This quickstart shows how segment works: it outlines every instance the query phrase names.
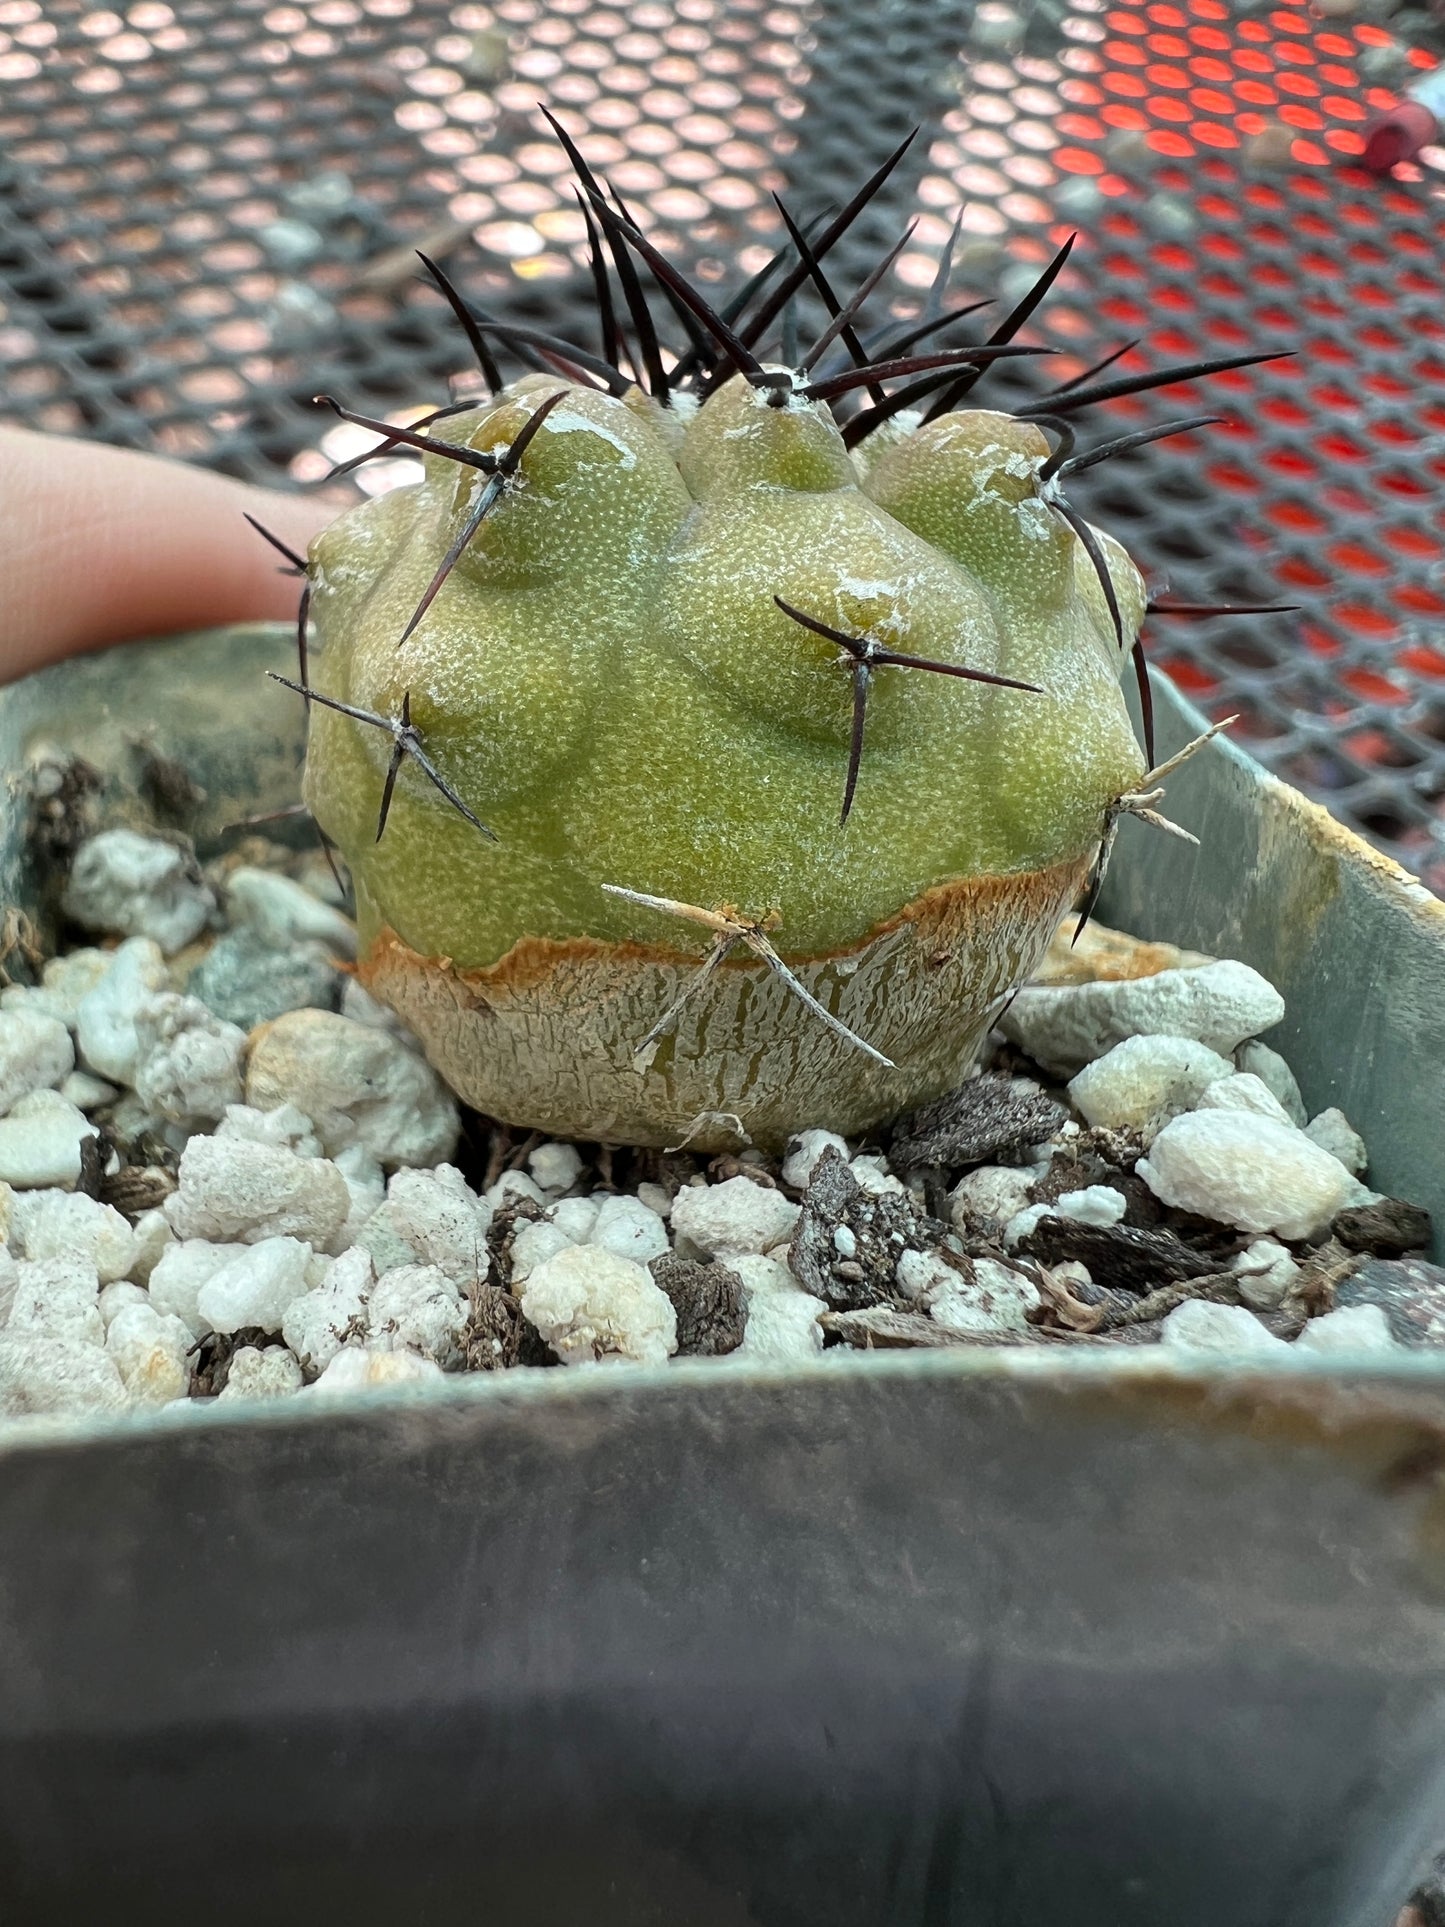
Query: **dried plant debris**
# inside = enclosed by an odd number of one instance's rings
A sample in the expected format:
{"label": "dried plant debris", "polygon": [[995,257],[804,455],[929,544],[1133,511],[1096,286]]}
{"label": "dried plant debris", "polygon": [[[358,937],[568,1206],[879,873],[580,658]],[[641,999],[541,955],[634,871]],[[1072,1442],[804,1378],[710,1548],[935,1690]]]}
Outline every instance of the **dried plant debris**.
{"label": "dried plant debris", "polygon": [[1067,1108],[1036,1089],[1020,1089],[1018,1079],[985,1075],[973,1079],[933,1103],[908,1114],[895,1125],[889,1148],[889,1159],[900,1172],[924,1166],[961,1166],[1006,1159],[1048,1140],[1068,1118]]}
{"label": "dried plant debris", "polygon": [[722,1356],[735,1351],[742,1342],[746,1323],[744,1286],[738,1274],[722,1261],[704,1263],[688,1260],[671,1252],[650,1261],[652,1277],[670,1299],[677,1316],[677,1356]]}

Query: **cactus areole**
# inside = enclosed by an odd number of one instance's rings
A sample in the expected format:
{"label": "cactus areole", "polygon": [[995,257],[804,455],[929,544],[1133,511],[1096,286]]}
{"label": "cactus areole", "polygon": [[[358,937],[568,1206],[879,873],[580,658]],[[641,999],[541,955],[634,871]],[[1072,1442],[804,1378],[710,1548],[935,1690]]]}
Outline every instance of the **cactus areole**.
{"label": "cactus areole", "polygon": [[[1140,798],[1146,767],[1119,686],[1147,606],[1141,577],[1118,543],[1089,529],[1064,500],[1072,409],[1108,395],[1076,385],[1022,417],[958,405],[1027,315],[1015,310],[983,345],[938,348],[938,332],[908,355],[836,318],[821,348],[764,362],[756,351],[836,234],[801,235],[745,300],[715,313],[610,203],[573,150],[588,200],[605,357],[475,314],[433,268],[476,348],[493,394],[408,429],[368,423],[423,454],[424,479],[351,509],[312,544],[302,625],[302,687],[311,697],[305,798],[355,879],[363,983],[400,1012],[463,1100],[514,1125],[611,1143],[775,1146],[808,1125],[859,1132],[958,1083],[999,1008],[1033,969],[1059,916],[1087,885],[1119,811]],[[687,350],[665,371],[636,269],[641,261],[687,327]],[[533,365],[503,385],[492,342]],[[602,246],[610,247],[628,330],[617,323]],[[887,169],[838,218],[846,225]]]}

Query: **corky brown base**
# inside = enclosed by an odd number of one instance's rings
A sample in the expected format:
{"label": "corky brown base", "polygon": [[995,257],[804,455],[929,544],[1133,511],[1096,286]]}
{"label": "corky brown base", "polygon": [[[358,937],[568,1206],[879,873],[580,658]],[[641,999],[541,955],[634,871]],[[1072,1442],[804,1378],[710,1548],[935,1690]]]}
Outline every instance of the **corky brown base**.
{"label": "corky brown base", "polygon": [[721,965],[686,1005],[645,1071],[634,1066],[635,1049],[702,961],[670,947],[593,940],[522,939],[493,966],[469,969],[415,952],[387,927],[379,931],[359,961],[365,988],[392,1006],[420,1039],[432,1063],[467,1104],[514,1125],[581,1140],[722,1151],[746,1141],[777,1151],[795,1131],[814,1126],[858,1134],[954,1086],[967,1074],[985,1031],[1006,997],[1034,971],[1060,915],[1084,884],[1088,856],[1041,871],[957,881],[932,888],[849,950],[814,958],[784,957],[813,994],[851,1030],[895,1061],[884,1069],[814,1017],[767,966],[741,950]]}

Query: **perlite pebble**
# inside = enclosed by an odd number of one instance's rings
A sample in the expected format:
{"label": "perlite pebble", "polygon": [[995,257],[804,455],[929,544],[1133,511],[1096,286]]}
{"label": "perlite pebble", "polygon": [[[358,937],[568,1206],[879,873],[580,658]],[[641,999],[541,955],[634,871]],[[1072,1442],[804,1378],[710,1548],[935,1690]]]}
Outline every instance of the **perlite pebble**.
{"label": "perlite pebble", "polygon": [[1001,1166],[982,1166],[965,1176],[950,1194],[950,1219],[956,1228],[963,1230],[980,1221],[1005,1224],[1026,1207],[1038,1175],[1035,1171]]}
{"label": "perlite pebble", "polygon": [[1308,1115],[1294,1074],[1285,1059],[1269,1046],[1256,1040],[1250,1040],[1241,1045],[1234,1054],[1236,1067],[1241,1072],[1256,1075],[1283,1107],[1290,1121],[1303,1128]]}
{"label": "perlite pebble", "polygon": [[309,1289],[308,1267],[313,1255],[310,1245],[292,1237],[274,1236],[241,1248],[200,1287],[196,1300],[198,1314],[216,1331],[224,1334],[255,1327],[268,1332],[280,1331],[287,1309]]}
{"label": "perlite pebble", "polygon": [[1231,1061],[1196,1040],[1174,1036],[1152,1035],[1128,1038],[1085,1067],[1068,1085],[1069,1096],[1091,1126],[1138,1131],[1148,1140],[1171,1118],[1191,1108],[1208,1086],[1232,1075]]}
{"label": "perlite pebble", "polygon": [[929,1307],[933,1320],[948,1330],[975,1336],[995,1337],[1030,1332],[1027,1313],[1040,1305],[1039,1291],[1028,1278],[994,1260],[983,1258],[972,1260],[972,1280],[956,1272],[931,1293]]}
{"label": "perlite pebble", "polygon": [[1200,1094],[1196,1108],[1202,1110],[1230,1110],[1268,1118],[1285,1125],[1292,1122],[1280,1101],[1256,1074],[1235,1072],[1211,1084]]}
{"label": "perlite pebble", "polygon": [[1166,1348],[1179,1353],[1221,1355],[1237,1358],[1283,1358],[1289,1351],[1288,1345],[1265,1327],[1253,1313],[1243,1307],[1213,1303],[1196,1298],[1174,1308],[1161,1323],[1161,1342]]}
{"label": "perlite pebble", "polygon": [[19,1267],[17,1261],[4,1246],[0,1244],[0,1331],[9,1319],[19,1279]]}
{"label": "perlite pebble", "polygon": [[0,1114],[8,1111],[15,1102],[26,1094],[58,1085],[74,1067],[74,1049],[68,1028],[58,1018],[23,1009],[0,1011]]}
{"label": "perlite pebble", "polygon": [[147,1285],[157,1264],[168,1248],[174,1244],[175,1236],[163,1211],[158,1207],[142,1212],[134,1222],[135,1250],[128,1275],[134,1283]]}
{"label": "perlite pebble", "polygon": [[16,1101],[7,1117],[0,1120],[0,1180],[19,1190],[52,1187],[73,1188],[81,1174],[83,1141],[96,1136],[96,1128],[81,1111],[52,1090],[34,1091]]}
{"label": "perlite pebble", "polygon": [[352,1146],[338,1153],[332,1160],[346,1184],[350,1201],[346,1220],[335,1243],[343,1249],[354,1243],[369,1220],[385,1202],[386,1182],[380,1163],[362,1146]]}
{"label": "perlite pebble", "polygon": [[457,1285],[434,1265],[410,1265],[391,1270],[377,1280],[370,1294],[367,1315],[367,1339],[372,1348],[409,1350],[445,1366],[459,1358],[459,1338],[468,1314]]}
{"label": "perlite pebble", "polygon": [[521,1287],[521,1304],[525,1316],[566,1365],[625,1360],[654,1365],[664,1364],[677,1345],[676,1314],[672,1303],[643,1266],[597,1247],[570,1246],[536,1267]]}
{"label": "perlite pebble", "polygon": [[1359,1355],[1364,1354],[1401,1355],[1404,1349],[1394,1337],[1385,1311],[1378,1305],[1365,1304],[1334,1310],[1308,1322],[1296,1342],[1296,1349],[1309,1353]]}
{"label": "perlite pebble", "polygon": [[267,1400],[293,1395],[301,1389],[303,1378],[301,1366],[290,1351],[282,1347],[260,1348],[248,1346],[238,1348],[229,1361],[226,1382],[219,1395],[219,1400],[262,1399]]}
{"label": "perlite pebble", "polygon": [[284,1104],[271,1111],[262,1111],[241,1103],[228,1106],[214,1134],[219,1138],[278,1146],[307,1158],[321,1156],[321,1144],[307,1117],[293,1104]]}
{"label": "perlite pebble", "polygon": [[130,937],[143,936],[155,940],[167,954],[174,954],[202,932],[216,906],[214,897],[189,857],[175,846],[124,828],[105,831],[83,843],[74,856],[62,901],[66,915],[87,930]]}
{"label": "perlite pebble", "polygon": [[536,1268],[561,1251],[586,1240],[574,1237],[558,1225],[543,1220],[522,1223],[516,1228],[511,1245],[511,1280],[514,1287],[525,1281]]}
{"label": "perlite pebble", "polygon": [[[141,1287],[126,1280],[121,1280],[104,1286],[99,1293],[97,1306],[107,1333],[111,1324],[121,1311],[132,1305],[150,1306],[149,1296]],[[189,1345],[190,1335],[188,1331],[187,1337]]]}
{"label": "perlite pebble", "polygon": [[429,1167],[449,1158],[458,1137],[459,1121],[455,1102],[430,1066],[393,1035],[326,1011],[300,1010],[283,1015],[253,1034],[246,1079],[246,1103],[264,1111],[292,1102],[311,1120],[328,1154],[360,1143],[390,1170],[403,1165]]}
{"label": "perlite pebble", "polygon": [[1249,1307],[1260,1311],[1276,1309],[1298,1281],[1300,1268],[1286,1247],[1273,1239],[1260,1239],[1252,1243],[1232,1260],[1230,1269],[1239,1275],[1239,1293]]}
{"label": "perlite pebble", "polygon": [[790,1138],[787,1153],[782,1166],[782,1177],[786,1183],[798,1189],[805,1189],[812,1176],[813,1170],[823,1153],[830,1148],[838,1151],[846,1161],[850,1156],[845,1139],[832,1132],[822,1129],[808,1129]]}
{"label": "perlite pebble", "polygon": [[1287,1239],[1304,1239],[1323,1229],[1340,1210],[1369,1196],[1339,1161],[1315,1145],[1298,1129],[1250,1114],[1215,1110],[1190,1113],[1171,1122],[1159,1135],[1136,1170],[1162,1202],[1253,1233],[1274,1232]]}
{"label": "perlite pebble", "polygon": [[48,1334],[13,1335],[8,1329],[0,1338],[0,1416],[17,1417],[40,1414],[91,1418],[123,1409],[128,1402],[126,1387],[112,1359],[100,1343],[55,1338]]}
{"label": "perlite pebble", "polygon": [[56,1087],[63,1098],[83,1111],[89,1113],[113,1102],[120,1095],[116,1086],[85,1071],[75,1070],[67,1074]]}
{"label": "perlite pebble", "polygon": [[730,1254],[726,1265],[742,1282],[746,1323],[742,1342],[729,1356],[755,1363],[784,1363],[809,1361],[824,1350],[824,1334],[819,1320],[827,1308],[823,1300],[805,1291],[789,1268],[777,1260],[753,1253]]}
{"label": "perlite pebble", "polygon": [[687,1240],[700,1255],[711,1257],[724,1253],[762,1253],[790,1238],[800,1215],[800,1206],[787,1198],[781,1191],[760,1186],[743,1176],[735,1176],[717,1185],[683,1188],[674,1200],[671,1222],[676,1237]]}
{"label": "perlite pebble", "polygon": [[509,1204],[523,1199],[544,1208],[549,1201],[539,1185],[526,1172],[506,1171],[484,1194],[485,1202],[493,1212],[502,1210]]}
{"label": "perlite pebble", "polygon": [[1310,1120],[1305,1127],[1305,1135],[1322,1149],[1339,1160],[1356,1179],[1363,1177],[1369,1161],[1365,1143],[1339,1108],[1331,1107]]}
{"label": "perlite pebble", "polygon": [[668,1251],[670,1247],[667,1229],[660,1217],[634,1196],[623,1194],[604,1198],[587,1241],[592,1246],[644,1265],[651,1259]]}
{"label": "perlite pebble", "polygon": [[1057,1217],[1099,1227],[1106,1227],[1119,1223],[1127,1211],[1127,1202],[1122,1193],[1109,1186],[1091,1186],[1064,1193],[1051,1202],[1031,1204],[1009,1221],[1002,1232],[1005,1249],[1012,1251],[1033,1232],[1045,1217]]}
{"label": "perlite pebble", "polygon": [[74,1030],[81,999],[95,987],[111,967],[114,953],[95,947],[87,947],[47,961],[42,968],[41,983],[39,987],[11,986],[0,992],[0,1010],[23,1009],[52,1016]]}
{"label": "perlite pebble", "polygon": [[665,1221],[671,1220],[672,1195],[663,1184],[643,1179],[636,1187],[636,1194],[640,1201]]}
{"label": "perlite pebble", "polygon": [[186,1395],[193,1371],[189,1354],[194,1341],[189,1328],[176,1316],[159,1313],[149,1302],[125,1306],[109,1321],[105,1347],[121,1376],[132,1404],[160,1405]]}
{"label": "perlite pebble", "polygon": [[213,1328],[199,1310],[199,1292],[214,1276],[247,1250],[241,1243],[215,1243],[202,1239],[189,1239],[171,1244],[161,1255],[150,1276],[149,1295],[152,1305],[159,1311],[178,1315],[196,1337],[205,1336]]}
{"label": "perlite pebble", "polygon": [[136,1014],[150,996],[169,989],[169,973],[159,945],[148,937],[135,937],[119,946],[112,956],[108,969],[78,1003],[75,1021],[77,1043],[82,1064],[100,1076],[123,1086],[132,1085],[138,1057]]}
{"label": "perlite pebble", "polygon": [[130,1277],[137,1249],[135,1232],[120,1212],[81,1193],[50,1189],[21,1194],[16,1200],[13,1217],[14,1229],[24,1256],[31,1261],[75,1257],[94,1265],[102,1286]]}
{"label": "perlite pebble", "polygon": [[340,912],[323,903],[308,890],[280,872],[242,866],[230,872],[225,882],[227,913],[233,926],[249,928],[274,949],[282,952],[298,944],[319,943],[340,958],[355,958],[357,938],[354,924]]}
{"label": "perlite pebble", "polygon": [[547,1209],[546,1221],[566,1234],[568,1242],[585,1244],[591,1236],[602,1204],[601,1193],[560,1200]]}
{"label": "perlite pebble", "polygon": [[1194,1039],[1223,1054],[1278,1022],[1284,1013],[1284,1000],[1258,972],[1237,961],[1222,961],[1198,968],[1166,971],[1140,979],[1056,987],[1024,987],[999,1021],[1005,1036],[1051,1073],[1068,1078],[1130,1036],[1152,1035]]}
{"label": "perlite pebble", "polygon": [[230,1106],[239,1104],[242,1093],[241,1061],[247,1040],[244,1031],[220,1020],[199,999],[167,992],[152,994],[136,1010],[137,1060],[133,1083],[137,1098],[155,1115],[191,1128],[219,1121]]}
{"label": "perlite pebble", "polygon": [[576,1183],[583,1169],[583,1161],[575,1146],[564,1142],[549,1141],[537,1147],[528,1157],[528,1167],[531,1175],[543,1192],[554,1195],[567,1191]]}
{"label": "perlite pebble", "polygon": [[314,1395],[325,1396],[343,1395],[357,1391],[382,1390],[441,1383],[444,1374],[434,1361],[403,1350],[382,1351],[367,1347],[349,1346],[337,1352],[310,1390]]}
{"label": "perlite pebble", "polygon": [[440,1269],[456,1286],[467,1289],[486,1277],[488,1262],[487,1235],[492,1215],[491,1208],[473,1192],[459,1170],[444,1163],[431,1172],[406,1169],[394,1173],[387,1186],[387,1209],[392,1223],[417,1260]]}
{"label": "perlite pebble", "polygon": [[852,1175],[865,1195],[875,1197],[891,1194],[901,1194],[906,1188],[900,1180],[888,1170],[887,1160],[882,1155],[870,1154],[852,1158],[849,1167]]}
{"label": "perlite pebble", "polygon": [[346,1251],[330,1265],[320,1285],[293,1301],[283,1315],[281,1331],[286,1343],[305,1367],[322,1372],[344,1345],[357,1341],[365,1332],[368,1301],[375,1281],[369,1252],[358,1246]]}
{"label": "perlite pebble", "polygon": [[98,1306],[98,1280],[93,1265],[74,1257],[39,1261],[23,1261],[18,1265],[16,1285],[5,1331],[8,1338],[44,1337],[95,1344],[104,1342],[104,1325]]}
{"label": "perlite pebble", "polygon": [[332,1250],[350,1209],[350,1195],[341,1173],[327,1160],[300,1157],[285,1148],[235,1138],[198,1136],[191,1139],[180,1161],[178,1190],[164,1203],[165,1214],[178,1238],[250,1243],[279,1236],[304,1240],[321,1252]]}

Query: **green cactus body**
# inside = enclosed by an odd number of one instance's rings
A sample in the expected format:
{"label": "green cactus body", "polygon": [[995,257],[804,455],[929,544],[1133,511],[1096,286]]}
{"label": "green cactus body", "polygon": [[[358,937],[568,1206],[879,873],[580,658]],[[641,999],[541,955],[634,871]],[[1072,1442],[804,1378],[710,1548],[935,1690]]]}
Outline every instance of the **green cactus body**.
{"label": "green cactus body", "polygon": [[[351,510],[311,551],[316,691],[389,717],[406,697],[429,758],[496,838],[480,835],[411,762],[403,763],[383,837],[375,826],[391,745],[385,733],[313,704],[306,795],[354,871],[368,980],[401,1007],[464,1097],[516,1123],[606,1139],[772,1142],[808,1123],[860,1128],[955,1081],[999,1001],[1026,975],[1097,851],[1107,812],[1144,769],[1119,690],[1120,645],[1101,588],[1077,537],[1041,496],[1038,475],[1050,447],[1037,427],[991,410],[954,413],[851,454],[825,406],[731,378],[698,407],[609,394],[534,374],[436,432],[451,446],[501,455],[545,398],[565,390],[411,637],[397,641],[487,478],[438,453],[426,456],[424,481]],[[754,954],[729,955],[641,1065],[633,1051],[707,953],[705,933],[604,890],[604,885],[778,920],[774,944],[826,1007],[894,1064],[885,1067],[820,1022]],[[783,611],[774,598],[865,643],[1036,684],[1038,693],[886,665],[871,670],[855,805],[839,824],[853,718],[852,658]],[[1127,644],[1143,616],[1144,587],[1117,543],[1106,550]]]}

